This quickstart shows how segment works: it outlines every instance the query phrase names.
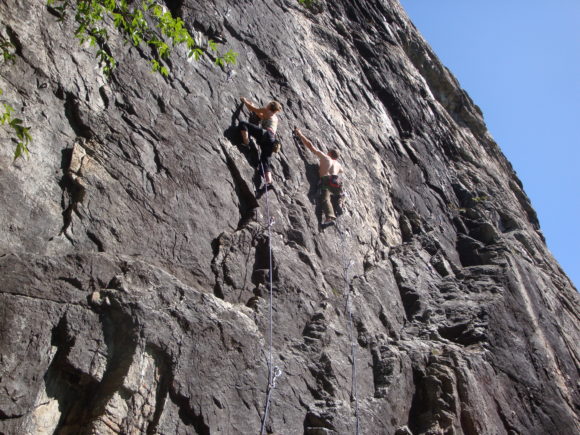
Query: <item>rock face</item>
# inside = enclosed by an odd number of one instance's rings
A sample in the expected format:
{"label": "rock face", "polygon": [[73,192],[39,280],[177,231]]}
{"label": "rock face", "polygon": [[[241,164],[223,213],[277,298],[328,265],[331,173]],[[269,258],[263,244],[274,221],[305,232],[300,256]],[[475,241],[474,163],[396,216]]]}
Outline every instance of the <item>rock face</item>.
{"label": "rock face", "polygon": [[[265,434],[354,434],[357,405],[360,434],[579,434],[579,295],[547,250],[533,209],[510,165],[486,130],[480,111],[429,49],[395,0],[318,0],[310,10],[293,0],[250,1],[167,1],[168,7],[203,38],[219,32],[239,57],[236,67],[218,68],[207,61],[188,63],[180,51],[171,60],[171,79],[152,73],[140,50],[123,45],[112,29],[110,45],[120,65],[108,82],[95,61],[95,48],[78,45],[71,19],[59,22],[42,1],[0,2],[1,33],[15,45],[16,61],[0,65],[1,98],[15,107],[32,129],[31,159],[12,162],[8,129],[0,128],[0,277],[0,433],[13,434],[255,434],[260,432],[268,381],[269,317],[269,245],[266,201],[273,219],[271,242],[273,267],[273,361],[283,371],[272,394]],[[241,95],[262,103],[276,97],[284,106],[279,129],[284,146],[274,160],[276,190],[257,199],[252,152],[239,148],[239,138],[232,127]],[[291,137],[294,124],[323,149],[338,147],[346,168],[346,200],[337,227],[320,228],[316,158]],[[347,298],[353,321],[356,381],[354,390]]]}

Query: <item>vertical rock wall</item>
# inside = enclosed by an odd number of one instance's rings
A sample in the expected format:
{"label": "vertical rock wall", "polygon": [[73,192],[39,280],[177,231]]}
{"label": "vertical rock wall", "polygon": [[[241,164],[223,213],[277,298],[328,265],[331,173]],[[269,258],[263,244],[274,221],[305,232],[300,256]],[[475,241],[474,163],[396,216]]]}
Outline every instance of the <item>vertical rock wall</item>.
{"label": "vertical rock wall", "polygon": [[[547,249],[533,209],[510,165],[486,130],[482,114],[428,47],[395,0],[320,1],[310,10],[293,0],[249,1],[168,1],[166,5],[203,39],[222,33],[226,46],[240,53],[236,67],[218,68],[207,61],[187,63],[180,49],[172,59],[170,80],[152,73],[140,50],[126,46],[113,34],[109,44],[120,65],[108,82],[95,61],[95,50],[74,40],[72,19],[59,22],[42,1],[0,3],[0,32],[15,45],[16,61],[0,65],[2,99],[14,106],[32,129],[31,159],[12,162],[8,129],[0,128],[0,332],[0,433],[71,434],[75,433],[259,434],[268,380],[268,248],[266,199],[272,212],[274,363],[284,371],[274,390],[266,430],[278,434],[353,434],[355,422],[351,350],[345,306],[349,295],[354,324],[360,433],[369,434],[570,434],[579,432],[579,295]],[[255,194],[254,154],[241,148],[231,124],[242,95],[262,104],[275,97],[285,106],[279,129],[283,144],[274,166],[276,190],[258,199]],[[317,160],[290,136],[296,124],[323,149],[338,147],[346,167],[346,201],[337,227],[322,229],[317,201]],[[351,263],[345,283],[343,265]]]}

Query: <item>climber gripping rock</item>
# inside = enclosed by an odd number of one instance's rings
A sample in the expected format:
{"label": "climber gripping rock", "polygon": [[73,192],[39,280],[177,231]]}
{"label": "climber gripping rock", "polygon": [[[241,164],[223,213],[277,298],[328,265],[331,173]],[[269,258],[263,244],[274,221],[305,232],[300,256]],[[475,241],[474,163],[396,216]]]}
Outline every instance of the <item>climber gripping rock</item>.
{"label": "climber gripping rock", "polygon": [[339,154],[336,149],[332,149],[326,154],[321,151],[314,146],[311,141],[307,139],[296,126],[293,133],[298,137],[303,144],[319,158],[319,169],[320,181],[322,192],[322,200],[324,212],[326,217],[322,225],[328,225],[333,224],[336,219],[334,208],[332,204],[331,197],[334,195],[341,197],[342,193],[342,183],[339,174],[343,173],[342,165],[338,162]]}
{"label": "climber gripping rock", "polygon": [[246,98],[242,97],[241,100],[251,113],[255,114],[259,120],[259,125],[254,124],[249,122],[241,121],[239,125],[243,144],[248,147],[250,143],[249,135],[254,137],[260,149],[259,169],[264,179],[264,186],[260,189],[265,191],[272,187],[271,159],[272,155],[276,150],[277,144],[276,134],[278,122],[277,114],[282,110],[281,104],[276,101],[272,101],[264,107],[259,108],[250,103]]}

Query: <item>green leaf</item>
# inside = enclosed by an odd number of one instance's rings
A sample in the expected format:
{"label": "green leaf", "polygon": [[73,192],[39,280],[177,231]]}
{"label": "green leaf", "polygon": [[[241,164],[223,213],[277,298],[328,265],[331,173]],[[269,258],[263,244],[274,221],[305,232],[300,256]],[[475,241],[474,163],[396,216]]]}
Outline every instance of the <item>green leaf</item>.
{"label": "green leaf", "polygon": [[167,44],[163,43],[158,46],[158,52],[160,57],[165,58],[168,56],[169,51],[169,47]]}
{"label": "green leaf", "polygon": [[311,8],[315,5],[316,1],[317,0],[298,0],[298,2],[302,5],[307,8]]}
{"label": "green leaf", "polygon": [[184,41],[186,44],[188,49],[192,50],[193,49],[194,49],[197,44],[196,44],[194,39],[188,34],[186,40]]}
{"label": "green leaf", "polygon": [[217,52],[218,48],[218,44],[214,41],[210,39],[209,41],[208,39],[208,45],[211,51]]}
{"label": "green leaf", "polygon": [[236,64],[238,53],[231,50],[228,50],[224,55],[223,57],[226,63],[229,64]]}
{"label": "green leaf", "polygon": [[80,24],[75,31],[75,36],[78,37],[80,36],[78,35],[84,35],[86,32],[86,27],[84,24]]}
{"label": "green leaf", "polygon": [[117,28],[122,27],[126,27],[126,23],[124,18],[121,14],[117,13],[113,13],[114,23]]}
{"label": "green leaf", "polygon": [[193,56],[196,61],[197,61],[202,57],[204,52],[203,51],[201,48],[197,47],[196,47],[189,53],[189,57]]}
{"label": "green leaf", "polygon": [[15,160],[19,157],[23,156],[25,153],[27,157],[29,155],[29,151],[26,145],[22,142],[18,142],[15,151],[14,156],[14,160]]}
{"label": "green leaf", "polygon": [[153,13],[156,18],[160,18],[163,14],[163,10],[161,6],[157,5],[156,4],[153,8]]}
{"label": "green leaf", "polygon": [[139,32],[135,31],[136,32],[133,32],[131,36],[134,46],[139,46],[142,40],[141,36]]}

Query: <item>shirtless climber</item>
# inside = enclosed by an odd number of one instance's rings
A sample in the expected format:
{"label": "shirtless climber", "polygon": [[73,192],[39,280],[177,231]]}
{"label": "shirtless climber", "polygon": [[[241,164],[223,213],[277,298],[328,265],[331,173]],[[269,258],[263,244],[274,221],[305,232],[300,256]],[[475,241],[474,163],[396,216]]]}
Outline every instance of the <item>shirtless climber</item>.
{"label": "shirtless climber", "polygon": [[341,195],[342,191],[342,183],[338,177],[343,171],[342,165],[338,162],[339,154],[336,149],[332,149],[326,154],[317,149],[302,133],[296,126],[293,132],[308,149],[314,153],[319,158],[319,173],[321,182],[323,207],[326,217],[322,225],[331,225],[336,219],[331,199],[331,195]]}
{"label": "shirtless climber", "polygon": [[271,160],[276,141],[276,134],[278,122],[277,114],[283,109],[279,102],[273,101],[261,109],[251,104],[246,98],[242,97],[241,100],[244,105],[260,119],[260,126],[247,122],[241,121],[239,126],[242,137],[242,141],[245,146],[249,145],[249,134],[255,138],[261,150],[260,156],[259,169],[263,176],[265,181],[265,185],[261,188],[264,192],[272,187]]}

